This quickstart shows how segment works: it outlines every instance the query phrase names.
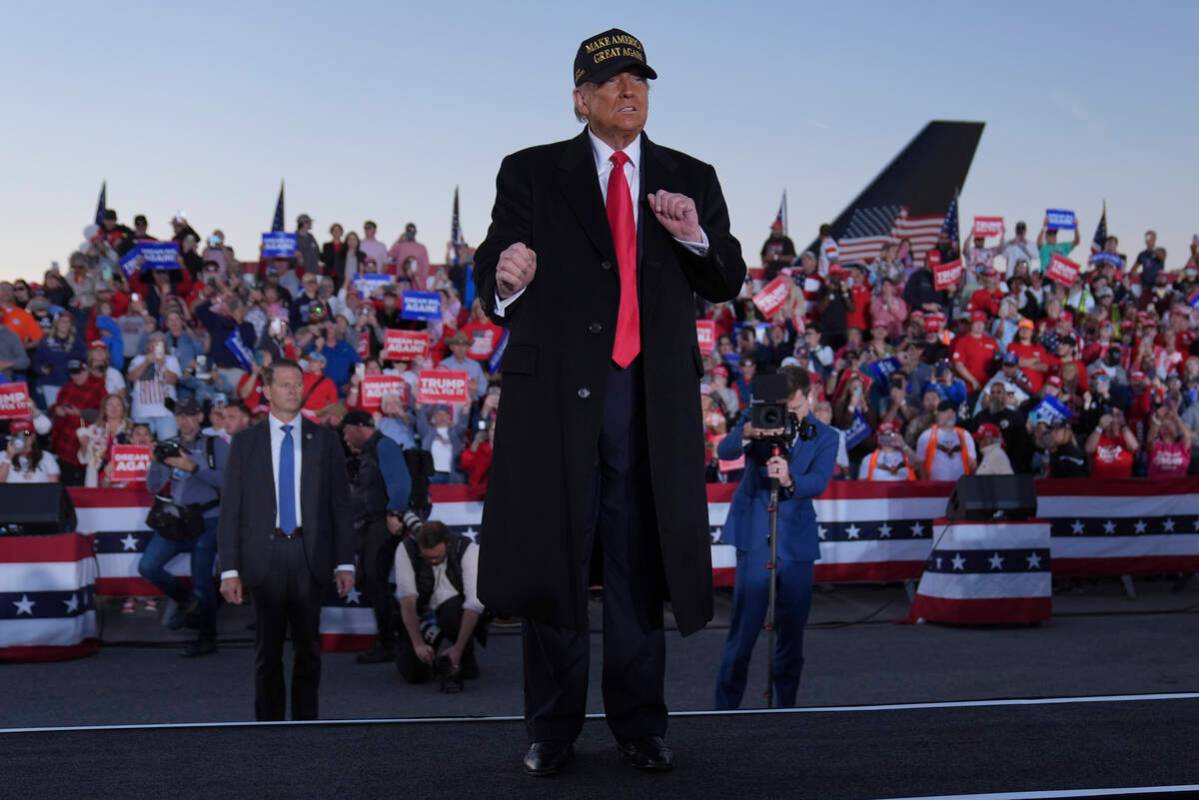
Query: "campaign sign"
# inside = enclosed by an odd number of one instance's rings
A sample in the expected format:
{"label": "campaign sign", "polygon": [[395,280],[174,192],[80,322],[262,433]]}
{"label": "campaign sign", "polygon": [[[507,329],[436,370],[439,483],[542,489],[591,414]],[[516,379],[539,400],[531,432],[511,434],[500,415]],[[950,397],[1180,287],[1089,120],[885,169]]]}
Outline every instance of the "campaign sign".
{"label": "campaign sign", "polygon": [[1046,213],[1047,227],[1048,230],[1057,230],[1062,229],[1069,230],[1073,230],[1077,228],[1077,222],[1075,214],[1072,210],[1058,209],[1047,209]]}
{"label": "campaign sign", "polygon": [[425,355],[428,350],[431,338],[427,332],[396,329],[387,329],[385,337],[384,351],[382,355],[384,359],[396,361],[411,361]]}
{"label": "campaign sign", "polygon": [[441,307],[441,295],[437,292],[426,292],[410,290],[405,290],[402,294],[402,302],[401,319],[413,320],[440,321],[442,312]]}
{"label": "campaign sign", "polygon": [[1059,420],[1070,421],[1073,415],[1070,409],[1060,401],[1051,396],[1046,395],[1042,400],[1034,409],[1033,412],[1036,416],[1038,423],[1043,421],[1051,424]]}
{"label": "campaign sign", "polygon": [[266,259],[281,258],[292,258],[297,250],[297,237],[296,233],[280,232],[262,233],[262,257]]}
{"label": "campaign sign", "polygon": [[715,348],[715,322],[712,320],[696,320],[696,326],[697,338],[698,344],[701,354],[706,355],[712,353]]}
{"label": "campaign sign", "polygon": [[468,357],[479,361],[483,361],[488,360],[495,346],[495,332],[493,328],[480,328],[472,331],[470,348],[468,352]]}
{"label": "campaign sign", "polygon": [[27,419],[31,417],[29,389],[24,381],[0,385],[0,419]]}
{"label": "campaign sign", "polygon": [[989,216],[974,216],[973,233],[974,238],[1002,237],[1005,229],[1003,217]]}
{"label": "campaign sign", "polygon": [[365,375],[362,380],[360,387],[360,404],[364,410],[371,412],[380,411],[382,402],[385,397],[402,397],[404,392],[404,381],[402,377],[393,375]]}
{"label": "campaign sign", "polygon": [[145,480],[151,463],[151,447],[145,446],[122,444],[115,444],[112,448],[112,478],[114,482],[139,482]]}
{"label": "campaign sign", "polygon": [[139,252],[142,259],[142,270],[172,270],[179,269],[179,245],[174,242],[165,242],[145,241],[139,243],[135,249]]}
{"label": "campaign sign", "polygon": [[872,363],[866,368],[877,383],[881,384],[885,384],[892,373],[900,369],[901,365],[897,357],[889,357]]}
{"label": "campaign sign", "polygon": [[356,276],[354,280],[354,288],[364,297],[371,297],[375,290],[392,285],[394,280],[393,276],[385,274],[369,273],[363,273]]}
{"label": "campaign sign", "polygon": [[770,282],[757,294],[752,299],[754,304],[767,319],[772,318],[782,306],[788,298],[792,283],[788,277],[780,275]]}
{"label": "campaign sign", "polygon": [[935,289],[939,291],[947,290],[956,284],[962,278],[963,270],[961,259],[956,259],[953,261],[942,264],[937,264],[934,268],[934,281]]}
{"label": "campaign sign", "polygon": [[1049,266],[1046,270],[1045,277],[1050,280],[1068,287],[1072,287],[1077,282],[1080,271],[1080,265],[1058,253],[1054,253]]}
{"label": "campaign sign", "polygon": [[418,375],[417,402],[423,404],[465,404],[469,402],[469,389],[470,377],[466,371],[439,370],[422,370]]}
{"label": "campaign sign", "polygon": [[927,251],[925,258],[930,269],[934,269],[941,264],[941,252],[934,248]]}

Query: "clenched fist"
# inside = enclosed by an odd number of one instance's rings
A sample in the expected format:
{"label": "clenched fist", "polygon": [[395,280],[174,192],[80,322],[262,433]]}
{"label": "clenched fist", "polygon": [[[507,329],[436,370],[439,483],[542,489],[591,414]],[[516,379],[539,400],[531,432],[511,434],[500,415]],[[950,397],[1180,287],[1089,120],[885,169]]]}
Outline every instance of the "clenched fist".
{"label": "clenched fist", "polygon": [[529,285],[536,273],[536,253],[520,242],[511,245],[502,252],[498,261],[496,277],[497,293],[501,299],[506,299]]}
{"label": "clenched fist", "polygon": [[685,242],[701,242],[703,237],[694,200],[684,195],[661,190],[648,195],[649,206],[662,226],[675,238]]}

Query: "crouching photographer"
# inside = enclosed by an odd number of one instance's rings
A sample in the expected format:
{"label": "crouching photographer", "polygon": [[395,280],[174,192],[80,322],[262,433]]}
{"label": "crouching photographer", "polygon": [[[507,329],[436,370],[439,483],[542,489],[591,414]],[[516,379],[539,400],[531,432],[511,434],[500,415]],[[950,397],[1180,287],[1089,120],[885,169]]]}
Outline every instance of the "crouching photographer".
{"label": "crouching photographer", "polygon": [[[187,646],[182,655],[192,657],[216,652],[216,621],[217,595],[213,578],[217,547],[219,496],[229,445],[221,438],[202,434],[203,411],[194,399],[187,398],[177,401],[173,409],[180,436],[159,442],[154,448],[153,459],[146,480],[148,489],[155,497],[146,522],[154,533],[138,564],[139,573],[161,590],[171,600],[163,617],[163,625],[176,630],[184,626],[197,629],[198,637]],[[191,553],[190,568],[193,586],[189,592],[164,566],[178,553]]]}
{"label": "crouching photographer", "polygon": [[737,566],[730,625],[716,688],[716,708],[736,709],[742,701],[752,650],[765,621],[772,590],[770,565],[772,558],[770,499],[773,485],[778,489],[774,624],[778,642],[770,655],[774,705],[794,707],[803,664],[802,636],[810,608],[814,563],[820,556],[816,517],[812,499],[823,492],[831,478],[838,447],[838,434],[810,413],[810,375],[799,367],[786,366],[778,374],[755,377],[749,411],[717,447],[720,459],[731,460],[746,455],[747,467],[733,499],[722,534],[722,541],[737,547]]}
{"label": "crouching photographer", "polygon": [[478,545],[452,532],[442,522],[430,521],[422,524],[396,550],[394,566],[397,598],[406,635],[397,642],[397,666],[404,679],[411,683],[426,682],[435,671],[442,678],[442,691],[459,691],[463,680],[478,677],[479,670],[474,650],[475,641],[485,646],[488,620],[477,595]]}

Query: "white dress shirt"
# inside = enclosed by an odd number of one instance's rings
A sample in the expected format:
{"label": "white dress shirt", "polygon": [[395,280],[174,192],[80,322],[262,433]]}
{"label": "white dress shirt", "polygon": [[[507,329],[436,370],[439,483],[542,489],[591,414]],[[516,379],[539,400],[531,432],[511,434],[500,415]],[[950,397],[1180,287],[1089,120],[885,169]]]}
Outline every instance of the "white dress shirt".
{"label": "white dress shirt", "polygon": [[[628,158],[624,166],[625,175],[631,194],[635,228],[639,219],[640,202],[638,200],[640,192],[641,137],[637,136],[623,151]],[[614,164],[610,159],[615,150],[599,138],[588,128],[587,132],[591,143],[603,203],[606,208],[608,184]],[[675,239],[697,255],[706,256],[710,242],[701,227],[701,239],[698,243]],[[504,316],[507,307],[524,293],[524,288],[505,299],[501,299],[496,293],[496,312],[498,316]]]}
{"label": "white dress shirt", "polygon": [[[299,414],[290,422],[281,421],[272,412],[268,417],[270,436],[272,474],[276,503],[276,513],[275,526],[281,528],[279,510],[280,502],[278,465],[282,446],[285,436],[283,425],[292,425],[294,473],[293,477],[295,520],[297,527],[302,527],[301,481],[302,469],[302,418]],[[221,579],[240,576],[238,570],[225,570],[220,574]],[[354,571],[354,564],[346,564],[335,567],[337,571]]]}
{"label": "white dress shirt", "polygon": [[[479,548],[477,544],[471,543],[462,555],[463,608],[482,614],[485,608],[478,599],[477,590],[478,558]],[[416,583],[415,570],[406,548],[402,545],[397,547],[394,560],[395,594],[397,601],[401,601],[408,597],[418,597]],[[443,603],[458,596],[458,592],[446,576],[446,561],[432,568],[434,576],[434,588],[429,603],[431,609],[435,610]]]}

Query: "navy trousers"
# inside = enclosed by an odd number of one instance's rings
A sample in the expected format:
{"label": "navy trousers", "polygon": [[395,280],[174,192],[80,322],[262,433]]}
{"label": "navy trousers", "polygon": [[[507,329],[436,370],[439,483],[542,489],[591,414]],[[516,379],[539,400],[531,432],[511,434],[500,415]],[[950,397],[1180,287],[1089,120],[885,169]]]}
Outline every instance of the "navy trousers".
{"label": "navy trousers", "polygon": [[[735,709],[740,706],[746,685],[749,665],[755,643],[764,625],[769,599],[769,572],[766,567],[770,557],[769,546],[764,535],[760,545],[752,550],[738,550],[736,574],[730,625],[716,687],[715,704],[716,709]],[[776,647],[773,656],[774,698],[776,707],[794,707],[803,666],[803,635],[810,610],[814,567],[812,561],[790,561],[780,559],[775,609]]]}
{"label": "navy trousers", "polygon": [[[667,713],[664,697],[665,647],[662,615],[663,597],[660,547],[656,536],[644,417],[642,363],[639,357],[626,370],[612,365],[609,371],[597,459],[597,483],[593,497],[595,525],[588,531],[587,558],[579,574],[588,575],[597,537],[603,561],[603,661],[602,692],[607,723],[618,740],[666,733]],[[573,741],[581,730],[585,717],[589,667],[589,633],[525,621],[523,628],[524,683],[526,728],[531,741]]]}

